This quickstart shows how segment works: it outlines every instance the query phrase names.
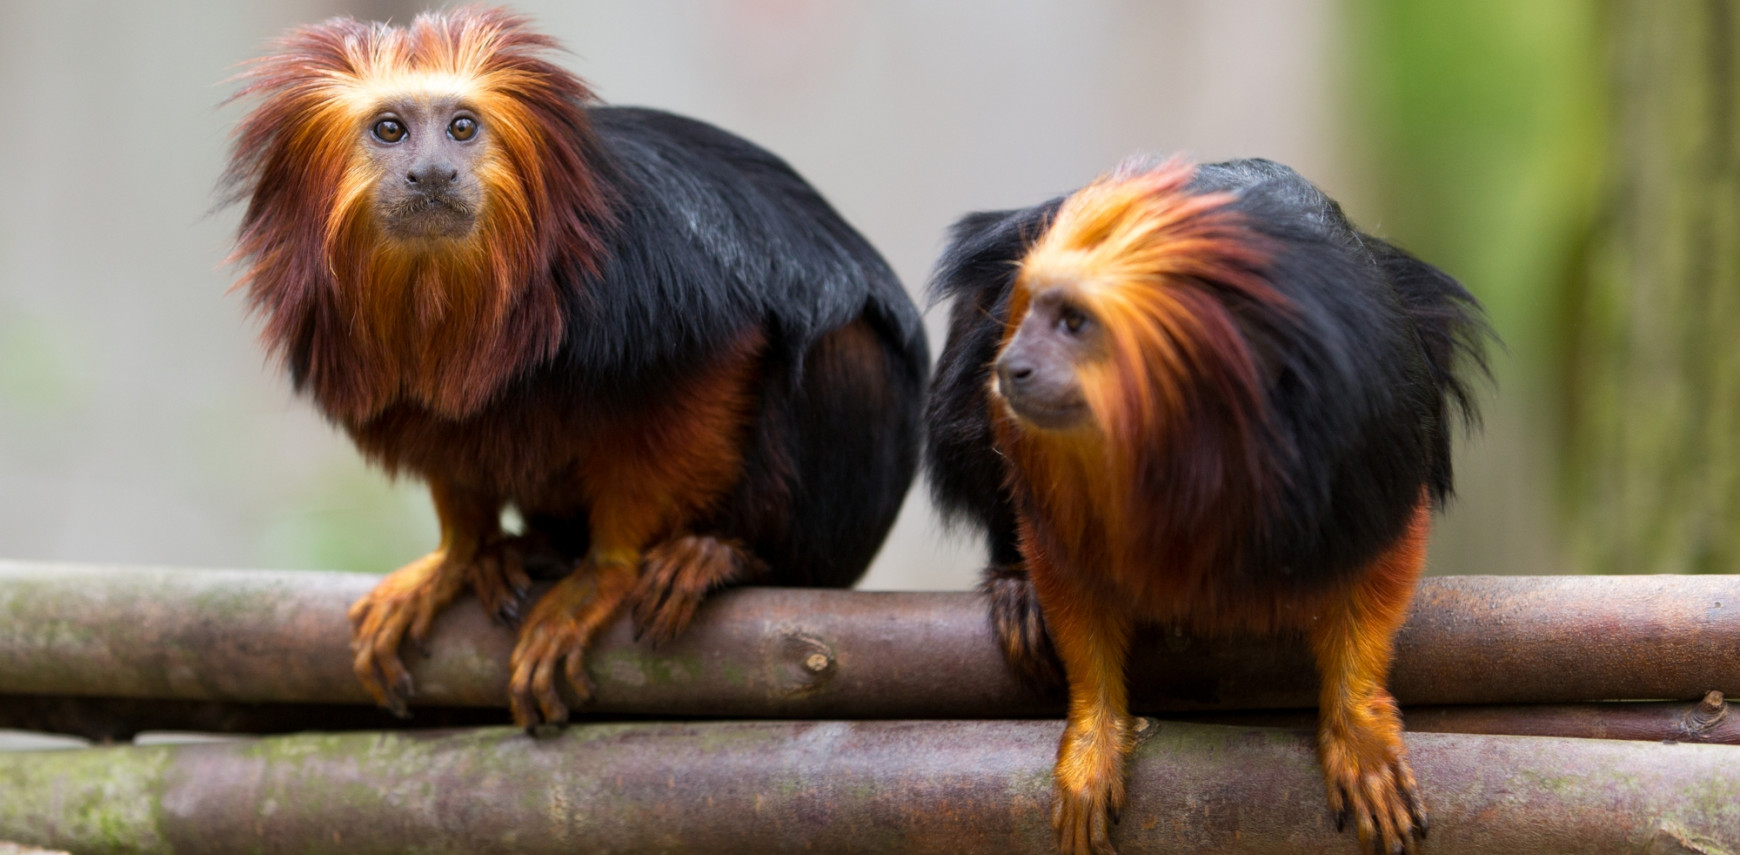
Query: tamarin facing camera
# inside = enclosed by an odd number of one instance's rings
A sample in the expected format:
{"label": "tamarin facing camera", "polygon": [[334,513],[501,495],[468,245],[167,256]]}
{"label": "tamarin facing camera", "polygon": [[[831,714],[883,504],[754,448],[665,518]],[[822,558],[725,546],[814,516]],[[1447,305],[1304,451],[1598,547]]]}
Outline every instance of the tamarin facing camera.
{"label": "tamarin facing camera", "polygon": [[1069,719],[1058,751],[1052,823],[1064,853],[1111,853],[1110,828],[1125,801],[1124,762],[1132,741],[1124,667],[1134,627],[1154,622],[1202,633],[1303,634],[1322,674],[1318,753],[1338,828],[1351,819],[1363,844],[1384,853],[1407,851],[1427,833],[1427,813],[1405,755],[1397,707],[1385,687],[1393,644],[1422,570],[1431,512],[1450,495],[1452,414],[1474,418],[1465,372],[1482,370],[1486,330],[1473,297],[1446,274],[1349,224],[1337,204],[1287,167],[1256,159],[1193,167],[1177,161],[1130,163],[1069,197],[1024,210],[971,215],[957,224],[934,287],[955,302],[929,405],[927,463],[938,504],[988,530],[992,562],[986,579],[995,630],[1014,665],[1042,676],[1053,648],[1069,685]]}
{"label": "tamarin facing camera", "polygon": [[[246,205],[236,251],[249,304],[263,320],[263,340],[301,390],[379,467],[428,482],[442,531],[437,549],[391,574],[352,608],[354,669],[377,701],[402,714],[413,684],[397,653],[403,640],[421,641],[438,611],[469,589],[492,615],[521,622],[511,664],[511,707],[522,726],[566,720],[558,679],[588,695],[582,657],[590,640],[624,608],[656,640],[679,634],[709,591],[737,583],[847,587],[863,573],[892,523],[915,470],[927,353],[917,311],[884,260],[781,159],[720,129],[662,112],[599,107],[582,81],[544,58],[556,44],[504,11],[470,7],[421,15],[403,28],[338,19],[293,31],[244,73],[239,98],[258,102],[237,130],[227,186]],[[522,615],[530,561],[553,555],[562,578]],[[504,532],[500,517],[510,507],[524,520],[523,532]]]}

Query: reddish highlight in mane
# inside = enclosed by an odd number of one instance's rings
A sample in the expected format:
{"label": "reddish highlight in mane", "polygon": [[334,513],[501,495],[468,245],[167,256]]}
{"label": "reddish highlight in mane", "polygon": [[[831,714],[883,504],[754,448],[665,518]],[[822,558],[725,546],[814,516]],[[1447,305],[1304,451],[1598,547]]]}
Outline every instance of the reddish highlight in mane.
{"label": "reddish highlight in mane", "polygon": [[[244,84],[232,100],[259,100],[237,130],[225,182],[234,199],[249,198],[232,261],[247,265],[235,287],[246,289],[251,309],[264,317],[263,342],[332,418],[354,425],[396,402],[411,401],[452,419],[473,413],[517,373],[556,354],[564,335],[563,299],[554,271],[597,272],[603,251],[601,233],[611,222],[606,190],[587,163],[592,138],[584,106],[593,96],[580,79],[542,58],[556,41],[528,30],[526,20],[498,9],[470,7],[419,16],[404,29],[340,18],[292,31],[237,78]],[[438,249],[408,247],[385,238],[369,204],[381,174],[363,152],[366,125],[389,98],[454,97],[478,115],[489,131],[477,173],[484,194],[477,227],[465,239],[444,241]]]}
{"label": "reddish highlight in mane", "polygon": [[1013,457],[1056,546],[1079,557],[1094,556],[1131,569],[1153,566],[1156,554],[1166,555],[1166,564],[1194,574],[1230,557],[1222,553],[1276,488],[1266,378],[1234,312],[1285,313],[1288,302],[1261,276],[1266,241],[1228,207],[1232,194],[1189,192],[1195,165],[1175,158],[1159,166],[1127,166],[1079,191],[1064,202],[1048,230],[1030,249],[1018,271],[1004,344],[1012,338],[1037,290],[1061,287],[1102,326],[1104,355],[1077,368],[1094,427],[1062,433],[1019,429],[1007,412],[997,414],[999,444]]}

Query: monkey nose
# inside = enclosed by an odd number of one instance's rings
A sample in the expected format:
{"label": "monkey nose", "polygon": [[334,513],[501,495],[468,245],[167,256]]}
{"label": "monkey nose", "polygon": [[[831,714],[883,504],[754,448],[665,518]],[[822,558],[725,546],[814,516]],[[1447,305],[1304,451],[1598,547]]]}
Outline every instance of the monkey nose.
{"label": "monkey nose", "polygon": [[458,181],[458,169],[451,164],[438,162],[418,165],[407,173],[405,179],[407,184],[427,192],[445,189]]}

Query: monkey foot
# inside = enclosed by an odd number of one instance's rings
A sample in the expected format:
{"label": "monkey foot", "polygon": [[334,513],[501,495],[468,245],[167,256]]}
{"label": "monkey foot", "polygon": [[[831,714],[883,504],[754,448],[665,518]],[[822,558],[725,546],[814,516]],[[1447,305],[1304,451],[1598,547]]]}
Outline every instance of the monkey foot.
{"label": "monkey foot", "polygon": [[472,587],[484,612],[501,625],[516,625],[522,615],[531,580],[526,570],[527,558],[531,548],[525,536],[505,536],[496,538],[480,550],[467,570],[466,581]]}
{"label": "monkey foot", "polygon": [[1124,760],[1132,746],[1135,721],[1106,709],[1102,709],[1085,719],[1090,724],[1078,725],[1074,712],[1060,742],[1055,774],[1056,787],[1051,819],[1059,850],[1066,855],[1116,855],[1109,838],[1111,826],[1116,824],[1126,798]]}
{"label": "monkey foot", "polygon": [[1401,855],[1418,851],[1416,843],[1427,836],[1427,818],[1416,780],[1403,755],[1398,733],[1365,739],[1325,732],[1320,738],[1320,747],[1330,806],[1338,831],[1345,829],[1350,818],[1353,822],[1363,849],[1381,855]]}
{"label": "monkey foot", "polygon": [[1065,855],[1117,855],[1109,838],[1111,826],[1116,824],[1125,800],[1124,782],[1120,773],[1080,788],[1068,787],[1060,781],[1055,793],[1051,820],[1059,850]]}
{"label": "monkey foot", "polygon": [[421,648],[433,619],[461,591],[468,571],[448,560],[446,551],[437,550],[387,576],[369,593],[352,605],[347,613],[352,627],[353,669],[374,700],[399,717],[409,717],[407,701],[414,691],[413,680],[397,654],[406,635]]}
{"label": "monkey foot", "polygon": [[656,645],[671,641],[687,627],[703,599],[715,589],[765,572],[765,566],[737,542],[713,537],[690,535],[669,540],[648,551],[643,562],[640,579],[632,595],[635,635],[648,637]]}
{"label": "monkey foot", "polygon": [[536,602],[522,625],[510,662],[510,703],[516,723],[529,730],[540,724],[562,724],[568,720],[569,708],[562,698],[556,680],[559,664],[579,703],[589,702],[595,688],[584,667],[584,650],[615,614],[635,581],[636,569],[623,563],[598,564],[589,559],[548,591]]}
{"label": "monkey foot", "polygon": [[1049,691],[1063,689],[1064,683],[1061,663],[1050,641],[1043,615],[1024,566],[1020,564],[1003,565],[993,564],[984,568],[979,589],[987,596],[992,626],[1007,661],[1036,687]]}

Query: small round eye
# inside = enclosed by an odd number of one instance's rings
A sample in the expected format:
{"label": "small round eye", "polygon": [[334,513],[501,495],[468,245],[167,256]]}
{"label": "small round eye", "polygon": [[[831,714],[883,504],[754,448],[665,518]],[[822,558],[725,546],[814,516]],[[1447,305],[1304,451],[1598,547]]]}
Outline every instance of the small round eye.
{"label": "small round eye", "polygon": [[1071,334],[1078,334],[1088,322],[1087,314],[1072,306],[1064,306],[1059,313],[1059,323]]}
{"label": "small round eye", "polygon": [[463,142],[472,139],[476,134],[478,123],[470,117],[461,116],[453,119],[448,126],[448,134],[454,140]]}
{"label": "small round eye", "polygon": [[376,122],[372,129],[373,135],[379,140],[385,143],[397,143],[407,135],[404,125],[395,119],[383,119]]}

